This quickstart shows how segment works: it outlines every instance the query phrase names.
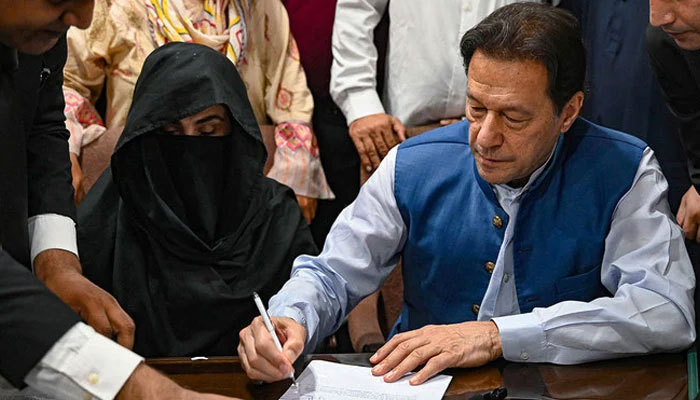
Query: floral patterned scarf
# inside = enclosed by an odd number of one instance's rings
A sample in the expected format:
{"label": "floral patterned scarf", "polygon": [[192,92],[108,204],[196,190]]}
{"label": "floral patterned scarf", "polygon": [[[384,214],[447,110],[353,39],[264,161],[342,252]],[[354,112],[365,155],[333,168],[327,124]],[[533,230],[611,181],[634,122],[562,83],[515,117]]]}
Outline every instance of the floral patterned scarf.
{"label": "floral patterned scarf", "polygon": [[250,8],[250,0],[248,0],[245,10],[240,0],[145,0],[153,39],[159,47],[169,42],[192,42],[208,46],[224,54],[236,65],[244,56],[247,41],[245,15]]}

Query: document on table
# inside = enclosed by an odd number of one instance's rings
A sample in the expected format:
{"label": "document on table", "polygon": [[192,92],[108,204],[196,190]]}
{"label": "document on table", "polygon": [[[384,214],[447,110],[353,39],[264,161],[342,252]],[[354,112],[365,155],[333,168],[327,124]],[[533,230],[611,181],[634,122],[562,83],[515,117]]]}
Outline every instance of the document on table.
{"label": "document on table", "polygon": [[441,399],[446,391],[451,380],[452,376],[442,375],[435,376],[421,385],[413,386],[409,384],[410,374],[393,383],[385,383],[382,376],[373,376],[369,367],[354,366],[319,360],[313,360],[297,379],[298,387],[292,385],[279,400],[358,400],[362,399],[379,400],[420,400]]}

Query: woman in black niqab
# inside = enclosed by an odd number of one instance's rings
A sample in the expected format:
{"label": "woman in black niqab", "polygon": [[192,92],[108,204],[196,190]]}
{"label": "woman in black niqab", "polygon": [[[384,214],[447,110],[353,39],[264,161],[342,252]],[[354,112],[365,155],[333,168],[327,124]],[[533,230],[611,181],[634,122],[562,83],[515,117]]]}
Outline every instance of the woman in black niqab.
{"label": "woman in black niqab", "polygon": [[[251,294],[256,290],[266,302],[288,279],[295,256],[317,252],[292,190],[262,175],[266,155],[259,129],[246,95],[246,89],[233,64],[223,55],[207,47],[188,43],[171,43],[156,50],[147,58],[136,86],[126,125],[113,155],[111,164],[82,202],[78,212],[78,244],[85,275],[95,283],[112,293],[136,324],[134,350],[145,357],[235,354],[239,330],[248,325],[257,313]],[[223,105],[230,115],[231,133],[222,137],[168,135],[163,128],[216,105]]]}

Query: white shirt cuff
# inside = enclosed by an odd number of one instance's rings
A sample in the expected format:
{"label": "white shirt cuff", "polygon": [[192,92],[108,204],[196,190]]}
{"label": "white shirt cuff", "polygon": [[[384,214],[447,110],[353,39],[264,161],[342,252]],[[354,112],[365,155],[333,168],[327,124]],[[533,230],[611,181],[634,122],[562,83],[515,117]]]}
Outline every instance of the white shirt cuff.
{"label": "white shirt cuff", "polygon": [[62,337],[30,372],[25,378],[25,382],[31,387],[35,389],[51,395],[57,399],[89,399],[110,400],[114,398],[137,366],[142,362],[143,358],[99,334],[86,324],[80,322],[75,325]]}
{"label": "white shirt cuff", "polygon": [[32,262],[32,267],[36,256],[44,250],[53,249],[59,249],[71,252],[78,256],[75,222],[69,217],[57,214],[42,214],[33,216],[28,219],[28,231],[31,245],[30,254]]}
{"label": "white shirt cuff", "polygon": [[386,113],[378,95],[375,89],[371,88],[372,89],[366,89],[347,91],[345,98],[338,103],[339,106],[344,113],[348,124],[349,125],[357,119],[370,115],[382,113]]}
{"label": "white shirt cuff", "polygon": [[547,355],[548,345],[545,332],[537,318],[533,313],[524,313],[515,315],[492,318],[492,320],[498,327],[501,339],[503,357],[508,361],[527,362],[547,362]]}

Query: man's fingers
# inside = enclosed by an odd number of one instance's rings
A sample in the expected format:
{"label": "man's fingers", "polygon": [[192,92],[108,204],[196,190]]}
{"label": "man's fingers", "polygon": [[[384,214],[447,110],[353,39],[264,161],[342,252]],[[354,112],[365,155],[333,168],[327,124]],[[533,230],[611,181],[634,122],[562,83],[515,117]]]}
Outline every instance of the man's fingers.
{"label": "man's fingers", "polygon": [[106,295],[110,297],[105,302],[105,311],[113,331],[117,334],[117,342],[128,349],[133,349],[134,343],[134,338],[135,326],[134,322],[128,314],[121,308],[116,300],[112,296]]}
{"label": "man's fingers", "polygon": [[107,338],[112,339],[113,331],[109,320],[104,309],[96,304],[89,304],[84,310],[80,312],[81,317],[96,331]]}
{"label": "man's fingers", "polygon": [[416,348],[407,355],[392,371],[385,375],[384,380],[387,382],[394,382],[415,369],[419,366],[425,363],[430,359],[440,353],[440,350],[437,346],[426,345]]}
{"label": "man's fingers", "polygon": [[352,137],[353,143],[354,143],[361,161],[362,166],[366,171],[370,172],[372,169],[372,164],[367,153],[364,145],[363,140]]}
{"label": "man's fingers", "polygon": [[424,367],[409,380],[410,385],[418,385],[424,383],[424,382],[450,366],[450,357],[447,353],[442,353],[430,358]]}
{"label": "man's fingers", "polygon": [[239,341],[239,345],[237,347],[237,353],[240,360],[243,368],[246,373],[250,378],[250,374],[253,373],[252,369],[249,364],[247,358],[245,351],[245,348],[242,341]]}
{"label": "man's fingers", "polygon": [[372,131],[370,137],[373,142],[375,148],[380,159],[386,156],[389,149],[388,145],[385,141],[386,136],[391,133],[389,128],[381,128],[376,131]]}
{"label": "man's fingers", "polygon": [[370,358],[370,362],[375,364],[379,363],[386,358],[387,355],[391,353],[392,350],[401,342],[396,338],[399,335],[395,336],[378,349]]}
{"label": "man's fingers", "polygon": [[690,218],[686,218],[682,227],[685,233],[685,237],[688,239],[695,240],[697,233],[697,224]]}
{"label": "man's fingers", "polygon": [[308,207],[307,207],[310,219],[311,222],[315,217],[317,209],[318,201],[314,198],[308,198]]}
{"label": "man's fingers", "polygon": [[303,346],[304,344],[297,339],[290,339],[285,342],[283,346],[283,352],[285,356],[288,360],[290,364],[294,363],[303,350]]}
{"label": "man's fingers", "polygon": [[302,207],[302,212],[305,219],[310,225],[311,221],[312,223],[313,217],[309,208],[309,206],[308,204]]}
{"label": "man's fingers", "polygon": [[363,143],[365,150],[365,152],[370,161],[370,169],[367,170],[370,172],[378,167],[381,161],[374,143],[371,138],[363,138]]}
{"label": "man's fingers", "polygon": [[281,365],[287,366],[288,363],[279,351],[272,344],[273,352],[269,352],[269,347],[265,346],[266,341],[272,342],[268,332],[264,331],[268,338],[261,335],[255,334],[255,329],[252,325],[241,332],[240,337],[248,368],[247,373],[250,378],[268,381],[282,380],[286,376],[280,370]]}
{"label": "man's fingers", "polygon": [[375,364],[380,362],[386,358],[395,348],[403,342],[415,336],[415,331],[409,331],[395,335],[387,342],[376,351],[375,354],[370,357],[370,362]]}
{"label": "man's fingers", "polygon": [[400,121],[397,117],[392,116],[392,127],[394,131],[398,136],[400,141],[402,142],[406,140],[406,129],[405,127]]}
{"label": "man's fingers", "polygon": [[382,158],[385,157],[387,152],[396,145],[398,144],[397,137],[393,130],[393,126],[389,126],[385,129],[381,129],[382,138],[386,146],[386,152],[382,154]]}
{"label": "man's fingers", "polygon": [[403,341],[397,345],[395,347],[381,362],[372,369],[372,373],[375,375],[382,375],[393,369],[398,365],[412,352],[416,349],[423,346],[429,342],[428,338],[421,336],[409,339]]}
{"label": "man's fingers", "polygon": [[249,358],[245,350],[245,347],[239,344],[238,348],[238,352],[239,358],[244,369],[248,377],[252,380],[256,380],[270,382],[282,379],[280,378],[274,377],[257,368],[250,363]]}
{"label": "man's fingers", "polygon": [[679,225],[683,226],[685,222],[686,211],[685,200],[682,200],[681,204],[679,207],[676,218]]}
{"label": "man's fingers", "polygon": [[315,218],[317,209],[317,203],[315,202],[313,202],[310,207],[310,217],[312,221]]}

